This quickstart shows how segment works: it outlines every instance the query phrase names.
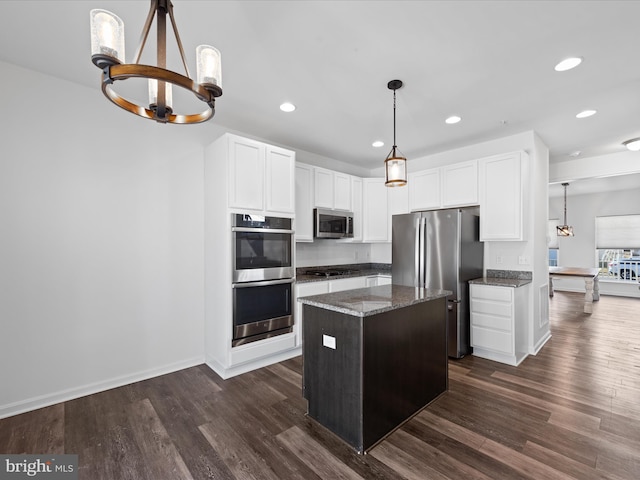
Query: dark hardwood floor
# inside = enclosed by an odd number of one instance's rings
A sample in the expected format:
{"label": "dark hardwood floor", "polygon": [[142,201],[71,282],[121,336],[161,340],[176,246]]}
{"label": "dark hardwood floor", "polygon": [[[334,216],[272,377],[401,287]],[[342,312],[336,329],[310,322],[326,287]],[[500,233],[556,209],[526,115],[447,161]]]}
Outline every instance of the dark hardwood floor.
{"label": "dark hardwood floor", "polygon": [[536,357],[531,356],[516,368],[470,356],[450,363],[450,390],[363,456],[355,453],[340,440],[305,416],[306,403],[301,396],[302,358],[297,358],[224,381],[204,365],[0,420],[0,453],[79,453],[80,480],[163,479],[456,479],[640,479],[640,299],[602,296],[590,316],[583,313],[583,294],[557,292],[550,306],[553,337]]}

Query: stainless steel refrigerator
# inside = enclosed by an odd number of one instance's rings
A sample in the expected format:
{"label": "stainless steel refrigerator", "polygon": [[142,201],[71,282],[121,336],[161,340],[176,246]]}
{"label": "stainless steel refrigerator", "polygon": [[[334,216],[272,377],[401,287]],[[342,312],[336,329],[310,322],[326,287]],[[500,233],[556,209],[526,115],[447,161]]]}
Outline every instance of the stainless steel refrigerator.
{"label": "stainless steel refrigerator", "polygon": [[392,216],[392,278],[394,284],[449,290],[453,292],[447,301],[448,353],[450,357],[459,358],[471,352],[470,340],[469,291],[468,281],[483,276],[484,245],[479,240],[479,208],[473,207],[418,212]]}

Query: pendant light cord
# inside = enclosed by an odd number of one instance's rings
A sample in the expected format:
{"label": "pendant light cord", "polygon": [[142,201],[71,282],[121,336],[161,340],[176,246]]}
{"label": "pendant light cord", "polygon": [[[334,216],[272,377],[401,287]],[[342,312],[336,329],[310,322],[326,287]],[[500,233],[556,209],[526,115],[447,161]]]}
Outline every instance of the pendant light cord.
{"label": "pendant light cord", "polygon": [[567,223],[567,189],[568,183],[563,183],[564,189],[564,224],[566,227]]}
{"label": "pendant light cord", "polygon": [[394,131],[393,138],[393,147],[395,153],[396,145],[396,89],[394,89],[393,92],[393,133]]}

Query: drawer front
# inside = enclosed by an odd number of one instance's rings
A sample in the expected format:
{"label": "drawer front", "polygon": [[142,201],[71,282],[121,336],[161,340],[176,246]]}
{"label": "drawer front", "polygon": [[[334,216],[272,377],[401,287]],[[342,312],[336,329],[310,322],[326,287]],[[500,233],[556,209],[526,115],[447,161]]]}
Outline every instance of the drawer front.
{"label": "drawer front", "polygon": [[471,298],[475,298],[505,302],[511,302],[513,298],[513,288],[471,284],[470,287],[470,294]]}
{"label": "drawer front", "polygon": [[473,326],[471,328],[471,342],[472,346],[511,355],[514,354],[513,342],[513,338],[510,333],[493,330],[489,330],[481,327]]}
{"label": "drawer front", "polygon": [[482,300],[479,300],[475,298],[472,298],[470,304],[472,314],[477,313],[507,317],[511,318],[512,314],[512,304],[510,303],[498,302]]}
{"label": "drawer front", "polygon": [[501,330],[507,333],[512,332],[512,323],[511,318],[499,316],[489,315],[480,313],[472,312],[471,315],[471,325],[481,327],[492,329]]}

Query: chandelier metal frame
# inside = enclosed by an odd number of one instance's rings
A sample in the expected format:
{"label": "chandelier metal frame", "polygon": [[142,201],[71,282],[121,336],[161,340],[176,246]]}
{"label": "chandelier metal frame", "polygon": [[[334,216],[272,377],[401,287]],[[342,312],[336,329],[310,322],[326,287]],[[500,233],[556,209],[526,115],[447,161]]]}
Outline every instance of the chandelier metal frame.
{"label": "chandelier metal frame", "polygon": [[[92,62],[103,71],[102,78],[102,92],[110,101],[127,111],[144,118],[155,120],[160,123],[183,124],[201,123],[213,117],[215,113],[215,99],[223,94],[221,87],[212,83],[200,84],[191,79],[182,44],[177,28],[173,12],[172,0],[151,0],[150,9],[143,27],[139,45],[133,63],[129,64],[122,63],[115,57],[103,54],[92,54]],[[118,94],[113,88],[115,82],[125,80],[130,78],[144,78],[158,81],[157,103],[146,106],[140,105]],[[208,108],[201,112],[184,114],[174,113],[172,108],[168,106],[164,87],[166,83],[178,86],[191,92],[200,100],[207,104]],[[167,13],[171,22],[182,62],[187,76],[166,69],[166,21]],[[155,16],[157,25],[157,66],[145,65],[139,63]]]}

